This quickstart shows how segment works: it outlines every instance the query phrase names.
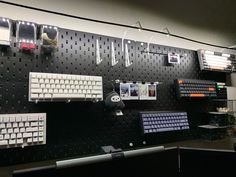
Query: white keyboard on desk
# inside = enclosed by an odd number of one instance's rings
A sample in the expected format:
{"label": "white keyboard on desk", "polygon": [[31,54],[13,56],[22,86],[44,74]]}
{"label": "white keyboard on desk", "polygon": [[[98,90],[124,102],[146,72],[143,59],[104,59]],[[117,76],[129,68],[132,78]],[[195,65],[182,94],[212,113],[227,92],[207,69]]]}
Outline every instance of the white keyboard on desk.
{"label": "white keyboard on desk", "polygon": [[10,148],[17,147],[32,146],[37,145],[46,144],[46,113],[29,113],[27,114],[0,114],[0,148]]}
{"label": "white keyboard on desk", "polygon": [[94,76],[76,75],[62,74],[46,73],[42,73],[30,72],[29,77],[29,101],[36,101],[34,102],[43,101],[79,101],[83,100],[88,101],[103,101],[103,97],[102,76]]}

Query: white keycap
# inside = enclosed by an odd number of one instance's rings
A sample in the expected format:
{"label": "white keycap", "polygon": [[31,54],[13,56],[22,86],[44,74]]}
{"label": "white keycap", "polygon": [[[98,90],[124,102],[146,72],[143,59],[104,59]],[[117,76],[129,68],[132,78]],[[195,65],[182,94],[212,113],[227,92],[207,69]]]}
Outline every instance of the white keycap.
{"label": "white keycap", "polygon": [[22,133],[17,133],[17,138],[22,138]]}
{"label": "white keycap", "polygon": [[38,84],[31,84],[31,88],[39,88],[41,86]]}
{"label": "white keycap", "polygon": [[6,134],[7,133],[7,129],[2,129],[1,132],[1,134]]}
{"label": "white keycap", "polygon": [[6,127],[9,128],[13,127],[12,126],[12,123],[7,123]]}
{"label": "white keycap", "polygon": [[43,89],[47,86],[44,84],[40,84],[40,88]]}
{"label": "white keycap", "polygon": [[45,93],[44,98],[51,98],[52,97],[51,94],[46,94]]}
{"label": "white keycap", "polygon": [[38,138],[33,138],[33,142],[38,142]]}
{"label": "white keycap", "polygon": [[43,89],[43,93],[48,93],[48,89]]}
{"label": "white keycap", "polygon": [[22,133],[25,132],[25,128],[20,128],[20,132]]}
{"label": "white keycap", "polygon": [[27,115],[28,121],[38,121],[39,117],[38,119],[39,115],[29,115],[28,117]]}
{"label": "white keycap", "polygon": [[33,132],[33,137],[38,137],[38,132]]}
{"label": "white keycap", "polygon": [[96,90],[102,90],[102,87],[100,86],[94,86],[93,89]]}
{"label": "white keycap", "polygon": [[38,130],[41,131],[45,130],[44,129],[43,125],[42,127],[41,125]]}
{"label": "white keycap", "polygon": [[13,129],[11,128],[9,129],[8,130],[9,135],[11,133],[13,133]]}
{"label": "white keycap", "polygon": [[97,87],[98,86],[101,86],[103,84],[100,82],[96,82]]}
{"label": "white keycap", "polygon": [[44,79],[39,79],[39,83],[44,83]]}
{"label": "white keycap", "polygon": [[17,139],[17,144],[23,144],[23,139],[21,138],[19,139]]}
{"label": "white keycap", "polygon": [[27,117],[25,116],[22,117],[22,122],[23,122],[27,121]]}
{"label": "white keycap", "polygon": [[10,117],[9,120],[10,118],[10,122],[15,122],[15,117]]}
{"label": "white keycap", "polygon": [[44,124],[44,122],[43,121],[39,121],[39,126],[43,126]]}
{"label": "white keycap", "polygon": [[48,93],[53,93],[53,89],[48,89]]}
{"label": "white keycap", "polygon": [[48,84],[49,83],[49,79],[45,79],[45,84]]}
{"label": "white keycap", "polygon": [[38,79],[32,79],[31,82],[34,83],[38,83],[39,82]]}
{"label": "white keycap", "polygon": [[39,142],[43,142],[44,141],[43,137],[39,137],[38,140]]}
{"label": "white keycap", "polygon": [[38,126],[38,122],[31,122],[30,126],[32,127],[37,126]]}
{"label": "white keycap", "polygon": [[19,128],[14,128],[14,133],[19,133]]}
{"label": "white keycap", "polygon": [[4,139],[10,139],[10,135],[9,134],[5,134],[4,137]]}
{"label": "white keycap", "polygon": [[15,139],[16,138],[16,134],[14,133],[12,134],[11,135],[11,139]]}
{"label": "white keycap", "polygon": [[38,98],[38,94],[31,94],[31,98],[34,99],[34,98]]}
{"label": "white keycap", "polygon": [[23,133],[23,138],[25,138],[32,137],[32,133],[31,132],[29,133]]}
{"label": "white keycap", "polygon": [[25,122],[25,127],[29,127],[30,125],[30,123],[29,122]]}
{"label": "white keycap", "polygon": [[52,87],[51,86],[50,84],[46,84],[46,88],[48,89]]}
{"label": "white keycap", "polygon": [[27,143],[32,143],[32,138],[27,138]]}
{"label": "white keycap", "polygon": [[9,141],[9,145],[13,145],[16,144],[16,140],[14,139],[10,139]]}
{"label": "white keycap", "polygon": [[3,135],[0,134],[0,140],[3,140]]}
{"label": "white keycap", "polygon": [[101,94],[101,91],[99,90],[92,90],[92,94]]}
{"label": "white keycap", "polygon": [[0,142],[0,146],[7,145],[8,145],[8,141],[6,140],[1,140]]}
{"label": "white keycap", "polygon": [[64,94],[67,94],[69,92],[67,91],[69,90],[65,89],[63,90]]}
{"label": "white keycap", "polygon": [[31,89],[31,93],[42,93],[42,89]]}
{"label": "white keycap", "polygon": [[92,98],[92,95],[90,94],[86,94],[86,98]]}
{"label": "white keycap", "polygon": [[23,122],[19,122],[19,127],[24,127],[24,123]]}
{"label": "white keycap", "polygon": [[9,117],[4,117],[3,122],[8,123],[9,121]]}
{"label": "white keycap", "polygon": [[14,122],[12,126],[14,128],[18,127],[18,123],[16,122]]}
{"label": "white keycap", "polygon": [[4,129],[5,128],[5,124],[3,122],[1,125],[0,123],[0,128]]}
{"label": "white keycap", "polygon": [[39,132],[39,136],[43,136],[45,134],[43,132]]}

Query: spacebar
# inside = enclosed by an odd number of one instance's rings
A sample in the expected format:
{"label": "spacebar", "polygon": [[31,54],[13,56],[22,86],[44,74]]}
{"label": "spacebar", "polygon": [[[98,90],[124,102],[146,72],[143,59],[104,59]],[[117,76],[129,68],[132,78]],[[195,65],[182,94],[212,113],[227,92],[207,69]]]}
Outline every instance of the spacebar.
{"label": "spacebar", "polygon": [[85,94],[53,94],[53,97],[51,98],[85,98]]}

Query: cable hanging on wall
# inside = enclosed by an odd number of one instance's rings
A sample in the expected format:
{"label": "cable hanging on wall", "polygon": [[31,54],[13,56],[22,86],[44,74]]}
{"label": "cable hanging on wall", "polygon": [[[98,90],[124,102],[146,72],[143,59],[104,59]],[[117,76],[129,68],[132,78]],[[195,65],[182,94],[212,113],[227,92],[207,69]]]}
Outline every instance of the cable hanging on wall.
{"label": "cable hanging on wall", "polygon": [[[139,29],[139,27],[129,25],[118,23],[111,22],[100,20],[88,18],[63,13],[49,10],[33,7],[19,4],[10,2],[2,1],[0,1],[0,3],[14,6],[29,9],[44,12],[53,14],[63,16],[77,19],[94,22],[104,24],[116,26],[130,28],[135,29]],[[169,36],[184,40],[196,43],[213,47],[221,48],[225,49],[236,50],[236,48],[230,48],[226,46],[219,45],[205,42],[197,40],[182,36],[170,33]],[[143,28],[142,26],[142,30],[144,31],[156,33],[165,35],[168,33],[160,31],[148,28]]]}

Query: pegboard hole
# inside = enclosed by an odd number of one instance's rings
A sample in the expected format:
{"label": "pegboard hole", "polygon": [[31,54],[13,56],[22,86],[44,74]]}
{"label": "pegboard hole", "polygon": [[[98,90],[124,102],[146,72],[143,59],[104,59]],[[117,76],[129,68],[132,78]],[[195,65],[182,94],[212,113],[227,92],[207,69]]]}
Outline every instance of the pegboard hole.
{"label": "pegboard hole", "polygon": [[65,38],[63,37],[65,36],[61,35],[61,39]]}

